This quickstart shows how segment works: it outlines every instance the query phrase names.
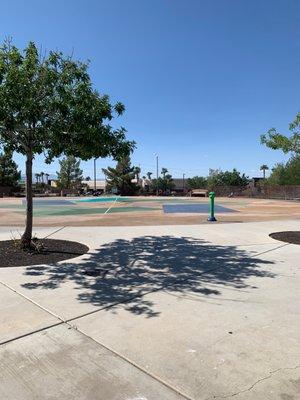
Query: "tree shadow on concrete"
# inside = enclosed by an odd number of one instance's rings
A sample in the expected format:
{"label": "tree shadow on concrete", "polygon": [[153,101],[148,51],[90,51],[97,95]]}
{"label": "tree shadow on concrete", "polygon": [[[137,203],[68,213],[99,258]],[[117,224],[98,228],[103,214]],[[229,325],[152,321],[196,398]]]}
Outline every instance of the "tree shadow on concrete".
{"label": "tree shadow on concrete", "polygon": [[[220,295],[225,286],[237,289],[256,288],[246,282],[250,277],[267,277],[274,278],[274,274],[262,267],[272,262],[253,257],[247,251],[238,249],[234,246],[223,246],[213,245],[202,240],[189,237],[157,236],[143,236],[127,240],[119,239],[101,246],[100,248],[84,256],[81,260],[48,266],[31,266],[27,268],[25,274],[33,277],[33,282],[24,283],[23,287],[30,289],[42,288],[49,289],[55,289],[70,281],[74,282],[79,302],[93,303],[97,307],[110,307],[125,302],[124,307],[129,311],[136,314],[143,314],[148,317],[156,317],[159,313],[154,311],[154,304],[142,295],[149,292],[158,291],[166,291],[178,294],[194,294],[206,297]],[[91,276],[87,274],[100,274],[97,276]]]}

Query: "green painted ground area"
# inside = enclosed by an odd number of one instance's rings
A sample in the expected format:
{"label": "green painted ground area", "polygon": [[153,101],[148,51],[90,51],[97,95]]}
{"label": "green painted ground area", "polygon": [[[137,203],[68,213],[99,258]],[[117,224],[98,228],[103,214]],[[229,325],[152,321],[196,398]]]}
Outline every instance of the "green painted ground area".
{"label": "green painted ground area", "polygon": [[[73,208],[57,209],[38,209],[34,211],[34,217],[60,216],[83,215],[100,214],[104,214],[108,208],[106,207],[97,208],[93,207],[86,208],[78,207],[71,207]],[[159,208],[145,207],[115,207],[117,208],[112,208],[106,213],[136,212],[151,211],[158,209]]]}
{"label": "green painted ground area", "polygon": [[20,205],[14,204],[0,204],[0,209],[25,209],[25,205],[24,207],[21,203]]}

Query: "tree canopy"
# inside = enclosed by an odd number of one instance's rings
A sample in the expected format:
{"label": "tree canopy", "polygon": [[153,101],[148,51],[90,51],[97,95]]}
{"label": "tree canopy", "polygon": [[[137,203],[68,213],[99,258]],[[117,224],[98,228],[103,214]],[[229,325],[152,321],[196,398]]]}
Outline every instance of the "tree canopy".
{"label": "tree canopy", "polygon": [[20,51],[7,40],[0,50],[0,139],[5,148],[27,155],[29,151],[33,154],[46,154],[47,162],[63,153],[84,159],[110,156],[118,158],[121,154],[126,154],[133,148],[134,143],[126,140],[124,128],[114,129],[107,122],[113,120],[114,114],[119,115],[124,112],[124,106],[120,103],[110,104],[108,95],[101,95],[93,88],[88,72],[88,64],[73,60],[59,52],[50,52],[47,57],[41,57],[34,43],[30,41],[24,52]]}
{"label": "tree canopy", "polygon": [[0,153],[0,186],[9,186],[14,187],[18,185],[18,181],[20,180],[21,174],[16,163],[13,161],[11,153]]}
{"label": "tree canopy", "polygon": [[296,129],[300,127],[300,113],[298,113],[294,121],[289,125],[289,129],[291,132],[291,136],[287,136],[277,132],[276,128],[272,128],[265,134],[261,135],[261,143],[272,149],[281,150],[285,153],[291,153],[295,155],[300,154],[300,132]]}

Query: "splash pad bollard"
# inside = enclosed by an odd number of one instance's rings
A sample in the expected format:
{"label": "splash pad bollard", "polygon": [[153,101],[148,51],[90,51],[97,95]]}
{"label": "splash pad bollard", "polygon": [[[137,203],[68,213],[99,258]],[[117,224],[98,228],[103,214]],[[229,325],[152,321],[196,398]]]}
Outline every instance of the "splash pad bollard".
{"label": "splash pad bollard", "polygon": [[209,193],[210,203],[210,215],[207,220],[212,222],[217,221],[214,215],[214,206],[215,192],[211,192]]}

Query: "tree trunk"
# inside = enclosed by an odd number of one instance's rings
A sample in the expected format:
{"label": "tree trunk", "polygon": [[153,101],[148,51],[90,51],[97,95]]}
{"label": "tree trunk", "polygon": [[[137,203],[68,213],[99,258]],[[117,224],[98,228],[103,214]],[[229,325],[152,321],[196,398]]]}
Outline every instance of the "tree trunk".
{"label": "tree trunk", "polygon": [[29,248],[31,245],[32,236],[33,216],[33,205],[32,182],[32,164],[33,158],[31,152],[28,152],[26,160],[26,225],[25,230],[22,236],[21,241],[22,248]]}

